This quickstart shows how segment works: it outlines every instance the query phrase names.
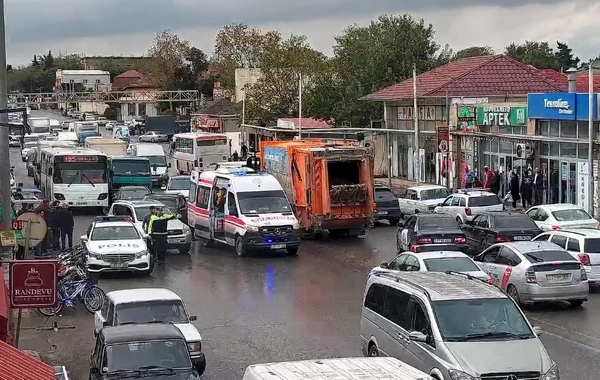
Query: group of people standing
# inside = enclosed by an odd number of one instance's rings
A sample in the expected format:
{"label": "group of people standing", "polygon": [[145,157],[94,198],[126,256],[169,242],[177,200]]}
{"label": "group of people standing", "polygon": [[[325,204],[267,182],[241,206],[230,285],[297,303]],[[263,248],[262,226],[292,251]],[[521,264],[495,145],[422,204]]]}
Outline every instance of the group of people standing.
{"label": "group of people standing", "polygon": [[[543,203],[544,185],[543,177],[538,167],[533,172],[530,170],[524,171],[522,179],[513,168],[508,174],[508,187],[505,199],[509,194],[512,199],[512,207],[516,209],[518,200],[521,200],[522,206],[525,209],[534,205],[538,205]],[[483,174],[483,182],[480,181],[469,167],[466,168],[465,181],[466,188],[482,187],[488,189],[495,194],[501,197],[505,195],[501,193],[502,177],[498,169],[490,170],[489,166],[485,166]]]}

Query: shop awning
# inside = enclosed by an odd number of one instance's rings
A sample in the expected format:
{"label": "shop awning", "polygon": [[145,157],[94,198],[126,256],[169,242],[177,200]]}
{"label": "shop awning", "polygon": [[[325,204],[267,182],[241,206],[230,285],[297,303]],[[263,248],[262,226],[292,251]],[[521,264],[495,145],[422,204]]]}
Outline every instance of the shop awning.
{"label": "shop awning", "polygon": [[4,342],[0,341],[0,380],[55,380],[55,372],[53,367],[43,362]]}

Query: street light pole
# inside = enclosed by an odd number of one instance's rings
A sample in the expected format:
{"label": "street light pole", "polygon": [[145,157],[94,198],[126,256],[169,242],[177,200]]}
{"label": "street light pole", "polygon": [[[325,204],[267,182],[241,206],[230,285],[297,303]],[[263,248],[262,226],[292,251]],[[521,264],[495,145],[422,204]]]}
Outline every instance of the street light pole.
{"label": "street light pole", "polygon": [[417,81],[416,62],[413,66],[413,106],[414,136],[413,153],[414,159],[413,163],[414,171],[415,182],[418,183],[420,182],[420,174],[421,164],[419,161],[420,158],[419,153],[419,139],[418,116],[419,114],[417,98]]}
{"label": "street light pole", "polygon": [[[9,137],[9,128],[0,127],[0,162],[4,163],[0,172],[1,203],[2,205],[2,231],[9,231],[12,229],[11,216],[11,198],[10,175]],[[7,109],[7,72],[5,25],[4,6],[4,0],[0,0],[0,109]],[[0,123],[8,123],[8,113],[0,113]]]}
{"label": "street light pole", "polygon": [[594,83],[592,63],[594,61],[590,61],[588,68],[589,70],[588,77],[588,108],[589,106],[588,115],[588,182],[588,211],[594,218],[595,214],[594,205],[595,190],[594,186],[593,149],[594,132],[593,125],[593,93]]}

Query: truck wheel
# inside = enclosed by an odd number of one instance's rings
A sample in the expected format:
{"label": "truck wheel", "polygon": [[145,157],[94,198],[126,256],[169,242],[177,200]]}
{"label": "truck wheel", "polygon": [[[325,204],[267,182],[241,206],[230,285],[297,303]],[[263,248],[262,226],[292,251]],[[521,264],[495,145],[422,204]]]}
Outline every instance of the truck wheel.
{"label": "truck wheel", "polygon": [[247,256],[247,250],[243,242],[243,241],[242,237],[238,235],[235,240],[235,249],[238,256],[243,257]]}
{"label": "truck wheel", "polygon": [[286,248],[288,254],[292,256],[296,256],[298,253],[299,247],[297,246],[291,246]]}

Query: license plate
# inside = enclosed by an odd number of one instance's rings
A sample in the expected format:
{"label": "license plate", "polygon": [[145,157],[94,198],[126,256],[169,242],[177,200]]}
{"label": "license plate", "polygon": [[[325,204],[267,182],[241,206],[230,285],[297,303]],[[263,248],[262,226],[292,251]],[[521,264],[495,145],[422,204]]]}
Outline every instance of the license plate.
{"label": "license plate", "polygon": [[87,202],[76,202],[76,205],[86,205],[89,203]]}
{"label": "license plate", "polygon": [[570,275],[568,274],[554,274],[552,275],[546,275],[547,280],[550,282],[560,282],[569,281],[570,279]]}
{"label": "license plate", "polygon": [[111,266],[109,267],[114,268],[124,268],[128,267],[128,263],[113,263],[109,265]]}
{"label": "license plate", "polygon": [[514,240],[517,241],[529,241],[531,240],[531,236],[514,236]]}
{"label": "license plate", "polygon": [[389,213],[386,211],[378,211],[378,215],[386,215]]}
{"label": "license plate", "polygon": [[185,243],[185,238],[180,238],[182,239],[168,239],[168,242],[171,243]]}
{"label": "license plate", "polygon": [[434,239],[434,242],[437,243],[451,243],[452,241],[452,239]]}
{"label": "license plate", "polygon": [[271,244],[271,249],[284,249],[286,246],[286,244],[273,244],[272,246]]}

